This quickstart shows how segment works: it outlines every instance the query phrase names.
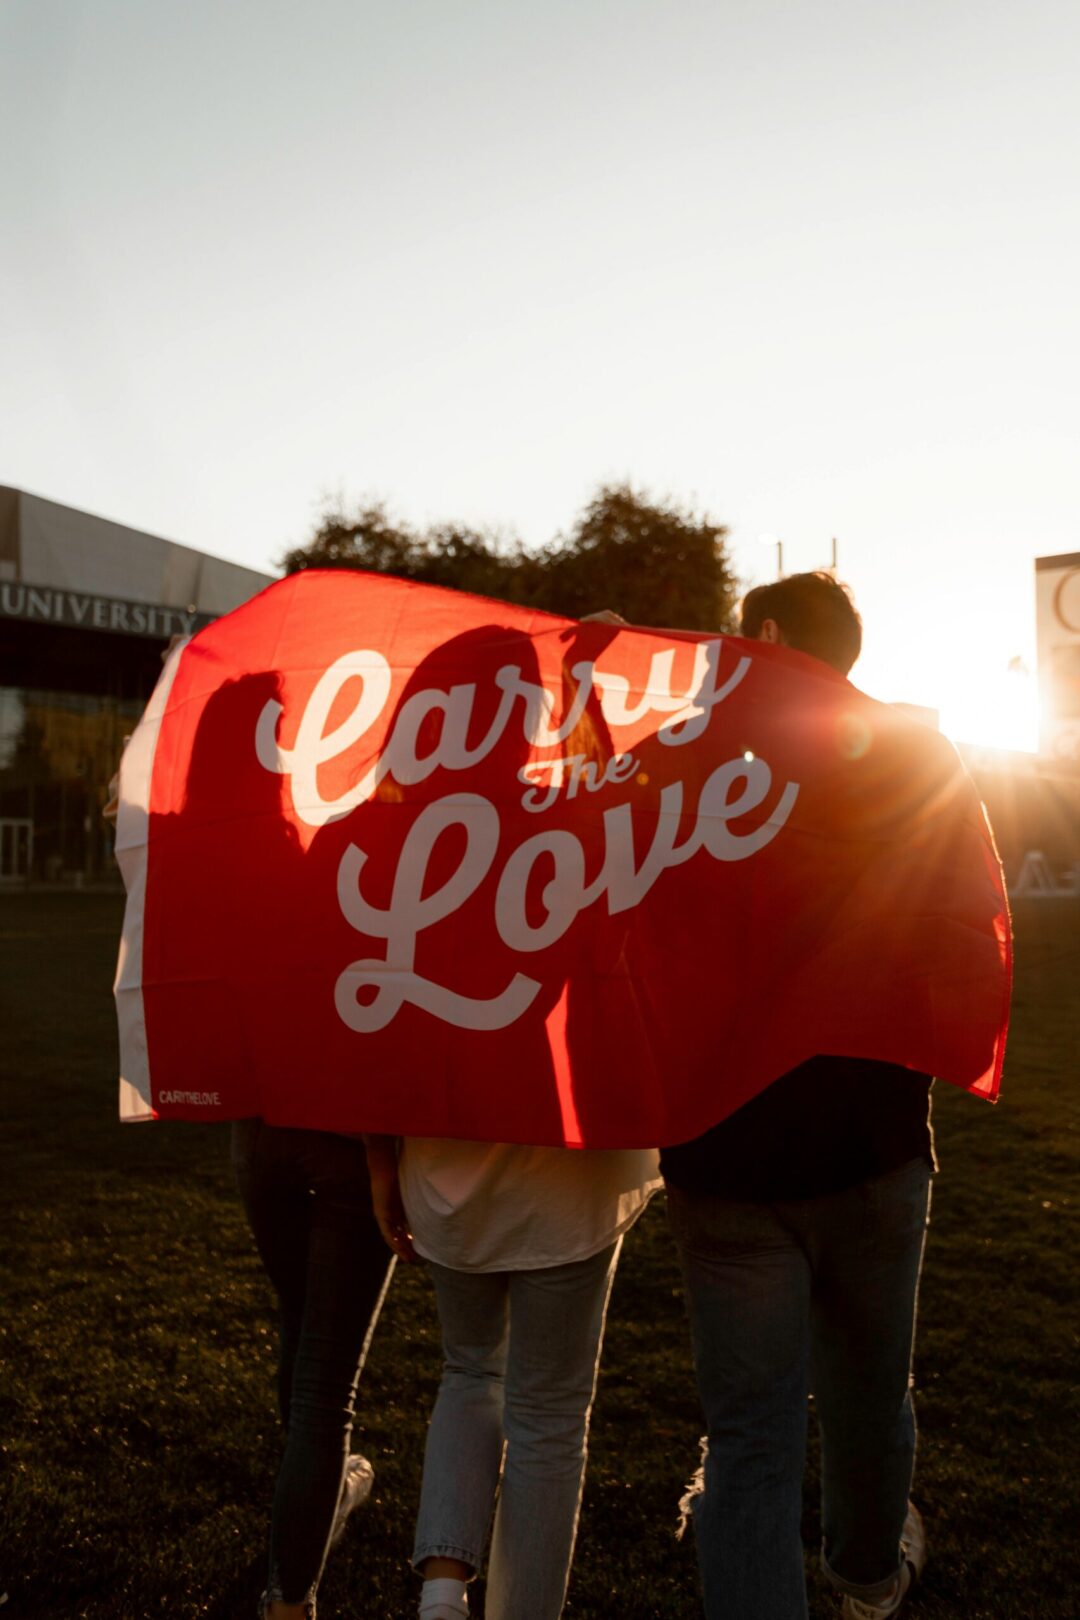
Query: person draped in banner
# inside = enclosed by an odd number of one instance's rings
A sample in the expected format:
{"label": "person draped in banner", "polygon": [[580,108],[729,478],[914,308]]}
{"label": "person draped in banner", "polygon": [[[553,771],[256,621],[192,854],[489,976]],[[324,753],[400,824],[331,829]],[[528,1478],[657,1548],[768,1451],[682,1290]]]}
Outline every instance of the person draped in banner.
{"label": "person draped in banner", "polygon": [[[564,1607],[586,1468],[587,1438],[609,1298],[624,1236],[660,1185],[657,1153],[651,1149],[584,1151],[453,1139],[367,1137],[374,1209],[388,1243],[399,1259],[428,1261],[442,1328],[444,1369],[427,1439],[412,1563],[422,1577],[421,1620],[464,1620],[469,1611],[467,1584],[483,1568],[490,1533],[484,1614],[492,1620],[557,1620]],[[541,1057],[548,1052],[548,1020],[563,1008],[569,1028],[576,1026],[578,983],[592,984],[590,969],[617,954],[625,934],[624,923],[596,922],[568,950],[550,990],[518,1027],[517,1043],[530,1042]],[[404,689],[402,708],[416,691],[439,685],[464,655],[478,674],[513,658],[527,678],[538,679],[535,654],[527,638],[493,626],[452,638],[424,661]],[[510,728],[484,761],[484,790],[502,796],[530,755],[526,736]],[[594,700],[566,743],[566,751],[601,761],[610,754],[610,740]],[[480,737],[489,730],[499,693],[494,680],[478,680],[473,730]],[[414,791],[386,783],[367,812],[372,819],[409,805]],[[418,750],[427,753],[438,734],[434,715],[420,728]],[[550,1058],[547,1082],[556,1111],[561,1106]],[[361,811],[356,840],[366,838]]]}
{"label": "person draped in banner", "polygon": [[[232,1122],[231,1153],[234,1173],[258,1253],[277,1296],[279,1309],[278,1404],[286,1440],[273,1494],[266,1587],[257,1605],[261,1620],[304,1620],[315,1615],[317,1590],[328,1551],[343,1532],[347,1518],[370,1494],[374,1472],[366,1457],[349,1452],[355,1400],[365,1344],[376,1320],[392,1271],[373,1211],[364,1147],[358,1138],[326,1131],[276,1126],[257,1116]],[[280,815],[280,783],[263,771],[243,772],[231,786],[224,781],[213,739],[232,727],[253,732],[260,709],[280,693],[277,676],[265,672],[224,683],[210,697],[192,747],[181,806],[176,814],[153,817],[152,833],[161,839],[168,860],[187,841],[197,841],[198,905],[209,951],[220,950],[224,968],[224,922],[235,902],[231,857],[213,828],[203,837],[198,829],[207,814],[226,807],[263,820],[274,830],[262,848],[265,880],[280,899],[286,892],[301,893],[309,880],[295,828]],[[286,948],[270,929],[253,930],[247,944],[247,969],[254,983]]]}
{"label": "person draped in banner", "polygon": [[[661,1152],[669,1216],[685,1279],[698,1387],[707,1423],[703,1470],[691,1499],[707,1620],[804,1620],[807,1609],[800,1526],[808,1393],[812,1393],[822,1438],[822,1569],[843,1596],[844,1620],[879,1620],[898,1614],[924,1563],[922,1519],[909,1498],[915,1452],[915,1420],[909,1384],[917,1297],[935,1162],[929,1119],[930,1077],[892,1064],[822,1055],[800,1064],[703,1136]],[[794,648],[846,675],[861,651],[862,625],[848,591],[826,573],[794,575],[751,591],[741,606],[741,635]],[[774,1017],[784,1017],[784,983],[775,986]],[[718,1031],[717,1062],[723,1063],[723,1031]]]}
{"label": "person draped in banner", "polygon": [[[328,1131],[284,1127],[255,1116],[233,1122],[231,1162],[258,1253],[277,1296],[279,1311],[278,1405],[286,1440],[272,1501],[267,1584],[259,1605],[261,1620],[304,1620],[315,1615],[317,1590],[328,1552],[343,1533],[348,1515],[367,1500],[375,1477],[369,1460],[350,1449],[354,1408],[364,1352],[392,1274],[373,1211],[363,1144],[358,1138]],[[278,900],[287,890],[302,891],[310,880],[294,827],[280,815],[280,783],[265,772],[250,772],[241,785],[247,814],[272,816],[278,846],[267,854],[267,872]],[[209,726],[221,725],[220,705],[228,705],[230,723],[252,732],[260,709],[277,690],[273,676],[256,676],[221,687],[206,707]],[[257,976],[271,954],[280,959],[285,946],[268,931],[249,942],[249,972]],[[198,740],[189,767],[187,798],[192,809],[201,791],[221,795],[212,767],[204,788]],[[228,906],[231,892],[226,868],[206,889]]]}

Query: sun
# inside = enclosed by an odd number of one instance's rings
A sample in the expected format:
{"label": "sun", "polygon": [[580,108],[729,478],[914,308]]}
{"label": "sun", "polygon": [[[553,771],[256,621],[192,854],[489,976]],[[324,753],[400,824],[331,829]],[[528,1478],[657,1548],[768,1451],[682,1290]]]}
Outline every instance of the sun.
{"label": "sun", "polygon": [[1038,745],[1038,704],[1035,678],[1023,667],[1006,667],[982,672],[957,670],[942,680],[940,703],[940,729],[952,740],[996,749],[1035,752]]}
{"label": "sun", "polygon": [[1038,745],[1038,706],[1036,678],[1019,658],[1010,660],[994,652],[940,645],[933,660],[911,662],[910,651],[900,663],[885,656],[866,656],[852,672],[853,683],[876,698],[910,704],[936,712],[940,731],[954,741],[998,750],[1036,752]]}

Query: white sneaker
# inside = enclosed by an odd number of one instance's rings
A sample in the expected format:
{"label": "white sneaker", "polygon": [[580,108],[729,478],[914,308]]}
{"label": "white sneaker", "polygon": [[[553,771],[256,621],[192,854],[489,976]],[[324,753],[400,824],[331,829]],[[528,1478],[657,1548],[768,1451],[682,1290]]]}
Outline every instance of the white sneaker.
{"label": "white sneaker", "polygon": [[342,1536],[349,1515],[367,1500],[373,1487],[374,1470],[368,1459],[359,1454],[353,1454],[348,1457],[340,1498],[330,1537],[330,1547],[335,1546]]}
{"label": "white sneaker", "polygon": [[899,1615],[914,1583],[921,1576],[926,1560],[925,1528],[919,1511],[910,1500],[900,1542],[900,1548],[903,1561],[895,1589],[891,1596],[877,1604],[845,1595],[841,1612],[842,1620],[887,1620],[891,1617]]}

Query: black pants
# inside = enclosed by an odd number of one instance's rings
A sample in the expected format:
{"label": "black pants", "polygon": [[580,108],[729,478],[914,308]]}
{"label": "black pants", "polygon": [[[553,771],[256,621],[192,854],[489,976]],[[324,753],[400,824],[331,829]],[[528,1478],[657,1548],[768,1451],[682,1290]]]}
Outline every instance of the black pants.
{"label": "black pants", "polygon": [[234,1171],[259,1253],[280,1303],[279,1402],[287,1439],[273,1502],[267,1599],[312,1604],[324,1562],[349,1450],[356,1389],[365,1338],[382,1293],[390,1258],[374,1218],[364,1148],[356,1139],[322,1132],[268,1126],[258,1118],[235,1123],[232,1144]]}

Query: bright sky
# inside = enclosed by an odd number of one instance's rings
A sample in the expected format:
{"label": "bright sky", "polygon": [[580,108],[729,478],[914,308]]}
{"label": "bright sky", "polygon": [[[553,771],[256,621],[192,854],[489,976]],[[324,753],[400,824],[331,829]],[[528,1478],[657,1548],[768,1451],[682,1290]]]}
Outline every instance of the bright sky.
{"label": "bright sky", "polygon": [[864,614],[868,647],[854,679],[873,695],[941,707],[944,728],[964,740],[1035,747],[1033,679],[1006,671],[1017,653],[1034,669],[1033,557],[1080,549],[1080,10],[1073,0],[708,0],[309,0],[302,6],[275,0],[8,0],[0,12],[0,480],[264,569],[309,533],[323,494],[380,495],[407,520],[455,519],[516,532],[536,544],[568,526],[599,480],[618,479],[699,504],[732,527],[733,557],[746,584],[772,576],[776,555],[757,535],[780,534],[790,571],[828,563],[831,535]]}

